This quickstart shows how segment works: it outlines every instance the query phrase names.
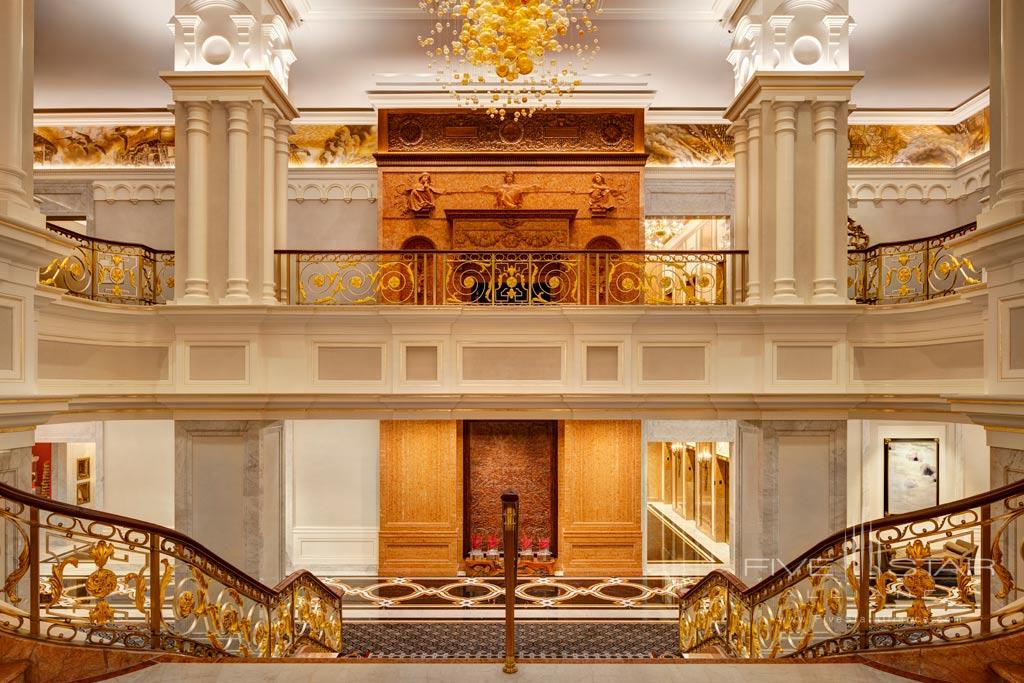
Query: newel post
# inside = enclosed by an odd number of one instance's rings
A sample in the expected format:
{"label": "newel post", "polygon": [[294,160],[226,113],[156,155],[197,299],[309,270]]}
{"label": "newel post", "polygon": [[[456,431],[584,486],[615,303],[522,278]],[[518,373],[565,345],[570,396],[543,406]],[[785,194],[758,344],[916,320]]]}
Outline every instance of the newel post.
{"label": "newel post", "polygon": [[515,658],[515,596],[517,580],[517,545],[519,521],[519,496],[514,490],[507,490],[501,495],[502,509],[502,519],[504,542],[505,604],[505,659],[503,671],[508,674],[516,673],[517,669]]}

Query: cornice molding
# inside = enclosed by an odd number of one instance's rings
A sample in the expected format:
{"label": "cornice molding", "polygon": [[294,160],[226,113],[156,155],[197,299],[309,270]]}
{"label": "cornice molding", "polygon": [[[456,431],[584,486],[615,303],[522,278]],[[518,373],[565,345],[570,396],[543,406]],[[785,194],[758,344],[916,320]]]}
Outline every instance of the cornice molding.
{"label": "cornice molding", "polygon": [[884,201],[894,201],[900,204],[910,201],[925,203],[935,201],[954,202],[989,186],[989,153],[985,152],[955,168],[941,167],[867,167],[849,166],[848,171],[848,201],[852,208],[869,201],[878,206]]}
{"label": "cornice molding", "polygon": [[261,100],[277,108],[283,117],[289,120],[297,118],[299,113],[284,90],[270,72],[262,71],[170,71],[159,73],[160,77],[172,90],[175,101],[180,102],[245,101]]}

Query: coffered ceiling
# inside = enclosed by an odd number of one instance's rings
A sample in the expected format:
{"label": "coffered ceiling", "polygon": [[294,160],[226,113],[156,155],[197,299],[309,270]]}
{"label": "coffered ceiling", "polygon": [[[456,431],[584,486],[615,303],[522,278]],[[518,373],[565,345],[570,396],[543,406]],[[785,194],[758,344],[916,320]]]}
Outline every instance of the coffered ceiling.
{"label": "coffered ceiling", "polygon": [[[173,12],[174,0],[36,0],[36,108],[153,108],[166,106],[170,94],[156,74],[172,67],[173,40],[166,24]],[[857,28],[852,37],[852,63],[867,75],[854,93],[858,107],[870,109],[950,109],[988,87],[987,0],[849,0]],[[725,59],[731,38],[717,21],[726,0],[602,0],[603,14],[600,19],[602,51],[590,70],[604,76],[630,74],[656,91],[654,107],[678,109],[724,108],[732,97],[732,72]],[[383,78],[423,73],[426,60],[415,40],[429,25],[416,0],[290,0],[304,12],[305,22],[292,35],[298,60],[292,70],[291,93],[299,108],[368,108],[367,94]]]}

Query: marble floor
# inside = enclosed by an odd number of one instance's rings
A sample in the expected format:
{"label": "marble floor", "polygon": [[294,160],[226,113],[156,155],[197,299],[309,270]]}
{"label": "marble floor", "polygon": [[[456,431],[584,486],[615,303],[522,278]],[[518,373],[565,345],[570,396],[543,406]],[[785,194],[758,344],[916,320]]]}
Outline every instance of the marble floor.
{"label": "marble floor", "polygon": [[385,664],[321,662],[292,664],[161,664],[109,680],[121,683],[268,683],[386,682],[390,681],[444,683],[465,681],[471,683],[503,682],[602,683],[668,683],[676,681],[691,683],[719,682],[816,683],[825,680],[840,680],[846,683],[882,683],[908,680],[858,664],[722,664],[700,663],[660,664],[520,664],[518,673],[510,675],[503,674],[500,664]]}

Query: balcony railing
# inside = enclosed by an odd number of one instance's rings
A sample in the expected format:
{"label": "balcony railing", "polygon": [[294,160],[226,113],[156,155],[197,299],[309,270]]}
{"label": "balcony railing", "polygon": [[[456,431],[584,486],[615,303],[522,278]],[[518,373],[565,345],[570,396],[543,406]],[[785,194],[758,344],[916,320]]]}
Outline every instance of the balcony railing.
{"label": "balcony railing", "polygon": [[865,651],[960,643],[1024,629],[1024,602],[1020,590],[1018,544],[1024,529],[1024,481],[979,496],[908,514],[889,517],[835,534],[750,589],[730,573],[717,570],[706,576],[681,598],[679,630],[681,652],[716,651],[734,658],[767,659],[786,657],[814,658]]}
{"label": "balcony railing", "polygon": [[883,243],[862,249],[848,251],[848,297],[859,303],[877,304],[922,301],[952,294],[966,286],[978,284],[982,281],[982,275],[968,259],[956,256],[946,247],[949,241],[976,229],[976,224],[972,223],[938,235],[917,240]]}
{"label": "balcony railing", "polygon": [[741,302],[746,273],[746,252],[736,251],[643,252],[639,251],[394,251],[328,252],[291,251],[279,253],[282,282],[287,283],[287,302],[298,305],[412,305],[431,306],[454,305],[503,306],[595,305],[719,305]]}
{"label": "balcony railing", "polygon": [[0,532],[5,540],[2,554],[3,580],[0,592],[0,629],[20,636],[70,644],[178,653],[198,657],[252,656],[287,657],[304,648],[337,652],[342,651],[342,597],[307,571],[295,573],[273,588],[261,584],[184,535],[156,525],[40,498],[0,483]]}
{"label": "balcony railing", "polygon": [[[698,306],[742,303],[745,299],[748,254],[744,251],[414,251],[277,251],[281,301],[295,305],[468,305],[491,306],[610,305]],[[148,305],[165,303],[174,299],[175,259],[173,251],[152,249],[144,245],[92,238],[49,224],[49,228],[75,243],[68,255],[54,260],[40,271],[40,284],[59,288],[71,295],[109,303]],[[947,248],[947,242],[976,228],[973,223],[942,234],[918,240],[880,244],[848,251],[848,296],[857,303],[877,304],[921,301],[949,295],[982,281],[982,275],[968,259],[956,256]]]}
{"label": "balcony railing", "polygon": [[54,260],[40,271],[39,284],[56,287],[76,296],[110,303],[148,305],[165,303],[174,298],[174,252],[153,249],[144,245],[94,238],[73,232],[48,223],[47,228],[74,242],[75,246],[69,255]]}

